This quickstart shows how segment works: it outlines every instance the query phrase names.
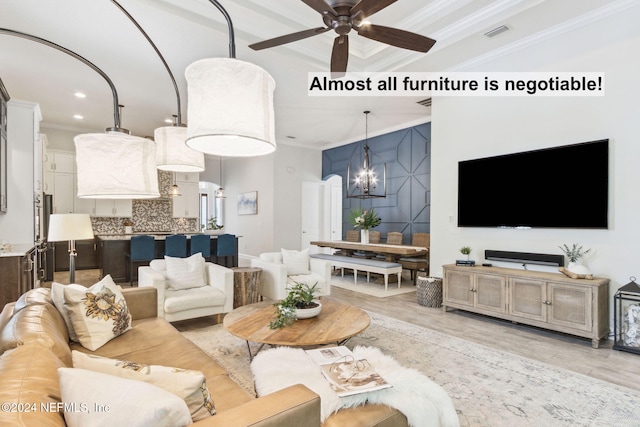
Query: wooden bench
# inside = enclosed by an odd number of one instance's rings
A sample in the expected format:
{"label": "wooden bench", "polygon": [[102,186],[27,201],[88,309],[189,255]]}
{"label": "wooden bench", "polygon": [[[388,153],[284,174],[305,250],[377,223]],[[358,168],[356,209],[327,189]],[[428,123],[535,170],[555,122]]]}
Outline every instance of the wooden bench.
{"label": "wooden bench", "polygon": [[313,254],[309,257],[327,260],[336,268],[348,268],[354,270],[354,284],[357,284],[357,276],[358,270],[367,272],[367,283],[370,279],[370,273],[380,274],[384,276],[385,292],[388,288],[388,278],[389,274],[397,274],[398,278],[398,287],[400,289],[402,268],[401,264],[392,262],[377,260],[344,256],[340,255],[320,254]]}

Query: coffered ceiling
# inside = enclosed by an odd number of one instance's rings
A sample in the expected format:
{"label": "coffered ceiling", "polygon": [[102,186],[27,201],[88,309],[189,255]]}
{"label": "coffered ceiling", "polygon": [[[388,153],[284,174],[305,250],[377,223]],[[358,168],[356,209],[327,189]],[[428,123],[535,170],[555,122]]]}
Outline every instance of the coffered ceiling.
{"label": "coffered ceiling", "polygon": [[[328,71],[335,32],[331,31],[300,41],[260,51],[247,48],[252,43],[323,25],[321,15],[299,0],[219,0],[233,20],[236,39],[236,58],[264,67],[275,79],[276,138],[279,144],[326,148],[360,139],[364,136],[364,110],[369,110],[369,136],[427,121],[432,111],[419,103],[424,97],[307,97],[307,72]],[[399,0],[368,19],[373,23],[410,31],[438,40],[435,46],[426,54],[401,49],[363,38],[352,31],[349,35],[350,43],[349,71],[461,71],[482,65],[486,60],[537,42],[631,6],[632,0]],[[151,47],[138,30],[110,0],[0,0],[0,27],[26,33],[43,38],[69,49],[91,61],[111,78],[123,105],[122,126],[141,136],[153,135],[153,130],[177,112],[176,95],[167,72]],[[56,50],[28,40],[0,34],[0,76],[12,98],[40,103],[44,126],[83,131],[100,131],[113,125],[113,98],[108,85],[100,75],[81,62]],[[205,57],[228,57],[227,25],[221,13],[207,0],[118,0],[155,42],[175,76],[181,97],[183,121],[188,122],[184,69],[194,61]],[[510,29],[491,38],[483,34],[504,24]],[[86,93],[84,100],[73,96],[76,91]]]}

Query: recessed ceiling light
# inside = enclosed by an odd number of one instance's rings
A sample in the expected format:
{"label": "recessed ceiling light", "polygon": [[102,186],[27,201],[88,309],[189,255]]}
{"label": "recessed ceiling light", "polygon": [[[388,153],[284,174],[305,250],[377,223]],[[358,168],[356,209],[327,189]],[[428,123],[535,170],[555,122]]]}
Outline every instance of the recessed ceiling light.
{"label": "recessed ceiling light", "polygon": [[76,114],[73,116],[75,119],[82,120],[83,118],[83,116],[78,114]]}
{"label": "recessed ceiling light", "polygon": [[74,95],[78,98],[86,98],[86,94],[85,94],[81,92],[75,92]]}

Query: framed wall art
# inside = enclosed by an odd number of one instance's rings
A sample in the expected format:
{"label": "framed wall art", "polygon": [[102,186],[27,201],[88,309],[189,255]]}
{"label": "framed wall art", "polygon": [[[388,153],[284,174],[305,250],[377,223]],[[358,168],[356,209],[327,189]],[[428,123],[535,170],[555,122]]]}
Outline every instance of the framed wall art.
{"label": "framed wall art", "polygon": [[257,191],[252,191],[238,194],[237,199],[237,211],[238,215],[253,215],[257,214]]}

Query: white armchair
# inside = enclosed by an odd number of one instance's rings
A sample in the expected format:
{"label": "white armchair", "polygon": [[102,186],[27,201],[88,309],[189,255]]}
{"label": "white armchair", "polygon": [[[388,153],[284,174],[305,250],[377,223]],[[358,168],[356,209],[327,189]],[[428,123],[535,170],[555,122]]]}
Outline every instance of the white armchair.
{"label": "white armchair", "polygon": [[283,261],[283,252],[270,252],[260,254],[259,258],[251,260],[251,266],[262,268],[261,282],[262,294],[263,296],[272,300],[279,300],[283,299],[287,296],[288,292],[287,288],[293,285],[293,282],[305,283],[311,286],[317,283],[317,290],[316,294],[319,296],[330,294],[331,279],[331,264],[327,261],[308,257],[308,250],[298,252],[285,250],[284,252],[295,253],[298,262],[302,260],[306,261],[307,270],[306,274],[296,274],[301,272],[299,262],[296,268],[292,270],[292,265]]}
{"label": "white armchair", "polygon": [[158,300],[158,316],[162,317],[171,322],[229,312],[233,310],[234,287],[233,280],[233,270],[219,265],[208,262],[204,263],[204,286],[190,287],[183,285],[181,289],[176,289],[169,286],[169,280],[167,275],[166,260],[152,260],[149,266],[139,267],[138,287],[151,286],[157,288]]}

